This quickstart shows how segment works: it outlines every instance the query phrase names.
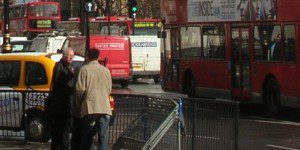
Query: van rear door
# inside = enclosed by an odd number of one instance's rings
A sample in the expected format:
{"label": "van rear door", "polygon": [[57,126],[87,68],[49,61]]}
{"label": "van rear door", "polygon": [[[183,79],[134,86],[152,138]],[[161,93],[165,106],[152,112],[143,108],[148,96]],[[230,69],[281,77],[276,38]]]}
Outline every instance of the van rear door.
{"label": "van rear door", "polygon": [[129,80],[131,77],[131,53],[130,40],[128,37],[114,36],[91,36],[90,39],[90,47],[94,47],[100,50],[100,61],[105,61],[106,67],[110,70],[113,80]]}

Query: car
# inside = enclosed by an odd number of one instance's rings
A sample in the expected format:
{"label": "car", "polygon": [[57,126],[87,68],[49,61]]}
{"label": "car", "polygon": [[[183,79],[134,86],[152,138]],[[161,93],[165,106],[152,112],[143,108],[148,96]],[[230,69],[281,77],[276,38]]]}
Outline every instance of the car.
{"label": "car", "polygon": [[[10,42],[19,41],[27,41],[27,37],[10,37]],[[3,41],[3,37],[0,37],[0,53],[2,53],[2,47]]]}
{"label": "car", "polygon": [[12,52],[25,52],[29,51],[29,47],[30,47],[33,41],[31,40],[26,40],[24,41],[13,41],[11,42],[12,48]]}
{"label": "car", "polygon": [[[56,62],[60,60],[63,54],[54,54],[33,52],[19,53],[9,53],[0,55],[0,129],[18,130],[16,129],[24,130],[29,140],[34,141],[47,142],[50,138],[50,134],[47,122],[45,118],[44,105],[44,101],[50,90],[53,69]],[[84,58],[76,55],[73,60],[75,67],[79,67],[84,63]]]}

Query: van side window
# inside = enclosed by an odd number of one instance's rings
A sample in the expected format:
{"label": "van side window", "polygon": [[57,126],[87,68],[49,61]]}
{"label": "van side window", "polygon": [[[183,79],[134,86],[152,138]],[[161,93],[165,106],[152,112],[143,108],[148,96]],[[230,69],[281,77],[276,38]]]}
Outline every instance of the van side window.
{"label": "van side window", "polygon": [[15,86],[19,85],[20,75],[20,64],[22,63],[15,61],[0,61],[0,85],[3,86]]}
{"label": "van side window", "polygon": [[47,84],[47,78],[44,67],[40,64],[35,62],[26,62],[25,71],[26,69],[25,81],[26,85],[42,85]]}

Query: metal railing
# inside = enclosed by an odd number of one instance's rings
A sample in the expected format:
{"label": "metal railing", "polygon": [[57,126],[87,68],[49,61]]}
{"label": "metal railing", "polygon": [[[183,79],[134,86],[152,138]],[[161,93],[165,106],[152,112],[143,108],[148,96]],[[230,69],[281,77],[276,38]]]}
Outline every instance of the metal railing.
{"label": "metal railing", "polygon": [[[177,105],[175,100],[158,98],[142,95],[132,95],[114,94],[113,96],[115,101],[113,115],[113,122],[109,129],[109,144],[115,149],[119,149],[123,148],[130,149],[182,149],[193,150],[197,149],[214,150],[238,150],[238,128],[239,106],[237,102],[223,100],[205,99],[181,99],[182,103]],[[31,140],[40,141],[47,141],[50,137],[46,119],[44,115],[44,99],[48,96],[47,92],[2,91],[0,93],[0,140],[5,139]],[[42,137],[32,136],[41,130],[48,131],[43,133]],[[40,123],[44,126],[43,128],[32,126],[36,123]]]}
{"label": "metal railing", "polygon": [[[115,95],[115,113],[116,119],[114,123],[116,126],[121,124],[125,125],[124,123],[124,119],[120,118],[117,114],[120,114],[127,119],[125,122],[130,124],[126,124],[126,128],[122,127],[116,130],[113,125],[110,129],[114,131],[120,131],[121,128],[122,131],[117,140],[111,144],[114,144],[113,149],[152,149],[163,146],[165,146],[161,144],[157,145],[163,137],[168,132],[170,128],[174,123],[177,116],[178,106],[173,100],[169,99],[156,98],[152,97],[137,95],[139,96],[127,95]],[[169,137],[168,139],[170,143],[174,144],[178,143],[177,138],[173,138]],[[121,108],[126,108],[124,113],[124,109],[118,109]],[[113,133],[109,135],[114,135]],[[123,111],[122,113],[119,111]]]}
{"label": "metal railing", "polygon": [[183,125],[183,129],[184,136],[181,137],[181,149],[196,150],[196,149],[211,150],[238,150],[238,129],[239,107],[239,103],[232,101],[227,100],[205,99],[200,99],[182,99],[182,112],[184,121]]}

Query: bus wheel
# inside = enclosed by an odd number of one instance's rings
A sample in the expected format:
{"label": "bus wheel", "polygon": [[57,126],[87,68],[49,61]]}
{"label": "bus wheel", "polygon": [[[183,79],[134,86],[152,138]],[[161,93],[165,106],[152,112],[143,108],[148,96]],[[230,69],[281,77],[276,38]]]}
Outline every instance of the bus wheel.
{"label": "bus wheel", "polygon": [[34,113],[28,114],[26,130],[28,139],[31,141],[38,142],[48,142],[50,139],[50,132],[48,128],[49,128],[49,124],[48,124],[43,116],[44,116],[43,113],[38,112]]}
{"label": "bus wheel", "polygon": [[120,85],[124,88],[129,86],[129,81],[127,80],[125,80],[121,82]]}
{"label": "bus wheel", "polygon": [[273,115],[277,115],[280,111],[281,106],[280,97],[280,91],[277,83],[274,79],[270,79],[267,83],[266,88],[264,91],[265,99],[264,101],[267,108],[269,112]]}
{"label": "bus wheel", "polygon": [[160,81],[158,76],[155,76],[153,77],[155,84],[158,84],[159,82]]}
{"label": "bus wheel", "polygon": [[195,81],[192,76],[191,78],[190,76],[190,78],[187,85],[187,96],[190,98],[195,98],[196,96],[196,86]]}

